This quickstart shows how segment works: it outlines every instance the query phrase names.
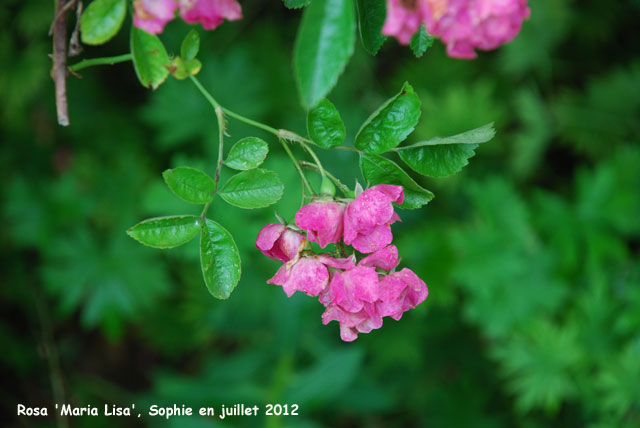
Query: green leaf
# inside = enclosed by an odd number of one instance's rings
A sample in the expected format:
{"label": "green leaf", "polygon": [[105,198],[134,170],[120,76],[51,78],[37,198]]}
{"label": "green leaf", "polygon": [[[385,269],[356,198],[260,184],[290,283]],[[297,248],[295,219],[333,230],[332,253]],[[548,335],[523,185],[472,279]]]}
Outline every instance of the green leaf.
{"label": "green leaf", "polygon": [[379,155],[371,154],[361,153],[360,158],[360,166],[362,174],[369,186],[379,184],[390,184],[403,186],[405,198],[401,208],[412,209],[418,208],[426,204],[434,197],[433,193],[422,187],[417,183],[399,166],[394,162]]}
{"label": "green leaf", "polygon": [[265,207],[276,203],[282,196],[284,189],[283,185],[275,172],[262,169],[253,169],[251,170],[242,172],[232,176],[218,193],[220,197],[230,204],[238,207],[248,209]]}
{"label": "green leaf", "polygon": [[333,104],[328,99],[322,99],[314,109],[310,110],[307,116],[307,127],[310,138],[319,145],[324,148],[330,148],[341,145],[344,141],[346,136],[346,132],[344,124],[339,113]]}
{"label": "green leaf", "polygon": [[200,46],[200,37],[198,32],[196,29],[192,29],[185,37],[182,42],[180,54],[183,60],[188,61],[195,59],[198,53]]}
{"label": "green leaf", "polygon": [[289,8],[290,9],[299,9],[308,5],[311,3],[311,0],[283,0],[285,7]]}
{"label": "green leaf", "polygon": [[193,59],[186,61],[181,57],[176,57],[171,61],[171,65],[168,68],[172,76],[179,80],[183,80],[191,76],[199,73],[202,66],[201,62],[197,59]]}
{"label": "green leaf", "polygon": [[428,48],[432,46],[434,39],[431,35],[426,32],[425,26],[426,25],[422,24],[418,32],[411,38],[410,46],[416,57],[421,58]]}
{"label": "green leaf", "polygon": [[458,172],[468,163],[468,159],[474,155],[478,144],[491,140],[496,133],[492,122],[476,129],[453,136],[443,138],[438,137],[408,146],[398,148],[400,157],[407,165],[420,174],[435,177],[447,176]]}
{"label": "green leaf", "polygon": [[133,26],[131,30],[131,38],[130,43],[134,66],[137,75],[141,83],[145,87],[155,89],[164,82],[169,73],[169,68],[170,61],[166,49],[159,38]]}
{"label": "green leaf", "polygon": [[197,235],[201,226],[201,222],[198,217],[189,215],[190,216],[177,216],[153,218],[142,221],[126,231],[129,236],[143,244],[151,247],[163,249],[176,247],[187,243]]}
{"label": "green leaf", "polygon": [[332,90],[353,52],[355,40],[355,20],[352,0],[324,0],[312,2],[305,10],[297,36],[294,55],[294,67],[303,106],[307,108],[312,108]]}
{"label": "green leaf", "polygon": [[180,198],[188,202],[199,204],[206,204],[212,200],[215,189],[215,183],[209,176],[200,170],[188,167],[179,167],[174,169],[168,169],[162,174],[165,181],[173,193]]}
{"label": "green leaf", "polygon": [[87,8],[82,15],[81,22],[81,34],[82,42],[89,45],[99,45],[106,42],[116,35],[123,23],[126,13],[126,0],[94,0]]}
{"label": "green leaf", "polygon": [[247,137],[237,142],[231,149],[224,164],[232,169],[241,170],[248,170],[256,168],[263,163],[269,151],[268,143],[257,137]]}
{"label": "green leaf", "polygon": [[241,261],[238,249],[230,233],[219,224],[214,221],[207,219],[201,232],[200,253],[202,270],[205,283],[210,293],[215,297],[219,299],[226,299],[228,298],[240,279],[241,273]]}
{"label": "green leaf", "polygon": [[357,5],[359,24],[360,35],[363,46],[371,55],[376,55],[379,50],[387,38],[382,33],[382,28],[384,24],[386,16],[386,0],[357,0]]}
{"label": "green leaf", "polygon": [[399,93],[387,101],[364,122],[355,139],[355,146],[360,150],[370,153],[378,154],[383,153],[397,146],[411,133],[418,122],[421,114],[421,101],[411,86],[406,82]]}

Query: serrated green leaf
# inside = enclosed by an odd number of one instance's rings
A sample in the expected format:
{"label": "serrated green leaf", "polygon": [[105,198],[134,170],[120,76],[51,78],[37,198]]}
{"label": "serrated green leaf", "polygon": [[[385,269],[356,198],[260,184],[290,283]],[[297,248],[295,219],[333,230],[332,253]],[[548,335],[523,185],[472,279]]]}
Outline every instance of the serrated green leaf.
{"label": "serrated green leaf", "polygon": [[346,132],[344,124],[339,113],[333,104],[328,99],[322,99],[314,109],[310,110],[307,116],[307,127],[310,138],[320,146],[326,148],[330,148],[341,145],[344,141],[346,136]]}
{"label": "serrated green leaf", "polygon": [[164,249],[176,247],[187,243],[197,235],[201,227],[201,222],[198,217],[189,215],[190,216],[181,216],[161,217],[148,219],[141,222],[127,230],[127,234],[134,239],[145,245],[156,248]]}
{"label": "serrated green leaf", "polygon": [[386,40],[388,38],[382,34],[382,28],[384,24],[386,16],[386,0],[356,0],[359,24],[359,30],[362,43],[365,49],[372,55],[376,55],[379,50]]}
{"label": "serrated green leaf", "polygon": [[89,45],[99,45],[105,43],[117,34],[121,27],[125,17],[127,8],[125,0],[94,0],[87,8],[82,15],[81,22],[81,34],[82,42]]}
{"label": "serrated green leaf", "polygon": [[448,176],[457,172],[468,164],[468,159],[473,156],[478,145],[492,139],[496,133],[492,122],[479,128],[449,137],[438,137],[408,146],[398,148],[401,159],[411,168],[421,174],[434,177]]}
{"label": "serrated green leaf", "polygon": [[313,0],[283,0],[284,6],[290,9],[299,9],[303,7],[308,6],[311,2]]}
{"label": "serrated green leaf", "polygon": [[325,0],[312,2],[305,10],[296,39],[294,57],[294,67],[303,106],[307,108],[312,108],[332,90],[353,52],[355,39],[355,20],[352,0]]}
{"label": "serrated green leaf", "polygon": [[434,39],[431,35],[426,32],[425,26],[426,25],[422,24],[418,32],[411,38],[410,46],[415,56],[418,58],[422,57],[428,48],[432,46]]}
{"label": "serrated green leaf", "polygon": [[201,266],[205,283],[210,293],[215,297],[219,299],[227,299],[239,281],[241,276],[241,261],[238,249],[231,234],[219,224],[217,222],[207,219],[202,227],[200,247]]}
{"label": "serrated green leaf", "polygon": [[391,184],[403,186],[405,198],[401,208],[412,209],[418,208],[426,204],[434,197],[433,193],[422,187],[417,183],[399,166],[394,162],[381,156],[373,154],[361,153],[360,158],[360,166],[362,174],[369,186],[379,184]]}
{"label": "serrated green leaf", "polygon": [[188,202],[199,204],[206,204],[212,200],[215,189],[215,183],[207,174],[197,169],[186,167],[179,167],[174,169],[169,169],[163,172],[163,177],[168,186],[175,195]]}
{"label": "serrated green leaf", "polygon": [[275,203],[282,197],[284,187],[280,180],[275,172],[262,169],[252,169],[232,176],[218,193],[222,199],[232,205],[247,209],[266,207]]}
{"label": "serrated green leaf", "polygon": [[231,149],[224,164],[232,169],[241,170],[248,170],[256,168],[263,163],[269,151],[268,143],[257,137],[248,137],[238,141]]}
{"label": "serrated green leaf", "polygon": [[421,114],[421,101],[409,83],[405,83],[399,93],[387,101],[364,122],[355,139],[355,145],[357,149],[370,153],[381,154],[397,146],[411,133],[418,122]]}
{"label": "serrated green leaf", "polygon": [[169,69],[170,61],[166,50],[162,42],[158,37],[133,26],[131,30],[131,37],[130,44],[133,60],[134,67],[139,80],[144,87],[155,89],[165,81],[169,73]]}
{"label": "serrated green leaf", "polygon": [[195,59],[199,51],[200,45],[200,37],[198,32],[196,29],[192,29],[185,37],[181,45],[181,51],[180,55],[184,61],[189,61]]}

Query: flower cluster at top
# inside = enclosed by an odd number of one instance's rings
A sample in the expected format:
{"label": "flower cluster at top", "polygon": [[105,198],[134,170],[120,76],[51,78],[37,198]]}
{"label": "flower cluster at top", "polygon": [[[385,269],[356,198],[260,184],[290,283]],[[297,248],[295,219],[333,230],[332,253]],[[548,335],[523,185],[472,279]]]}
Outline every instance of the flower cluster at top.
{"label": "flower cluster at top", "polygon": [[161,33],[168,22],[174,19],[176,9],[179,9],[179,13],[183,20],[190,24],[201,23],[204,29],[212,30],[219,26],[225,19],[230,21],[242,19],[242,12],[240,4],[235,0],[134,0],[134,25],[152,34]]}
{"label": "flower cluster at top", "polygon": [[[374,186],[363,192],[347,204],[328,198],[321,198],[300,208],[295,217],[296,230],[281,224],[268,224],[259,232],[255,246],[269,257],[284,263],[267,283],[281,285],[289,298],[297,291],[318,297],[326,309],[322,316],[324,325],[334,320],[339,322],[341,339],[345,341],[354,341],[359,333],[367,333],[382,326],[384,316],[399,320],[404,312],[415,307],[426,299],[428,294],[427,286],[414,272],[406,268],[396,271],[399,261],[397,248],[392,243],[393,237],[390,226],[401,218],[394,211],[393,203],[402,204],[404,198],[403,187],[383,184]],[[349,257],[334,257],[329,254],[314,254],[307,241],[316,242],[322,249],[333,243],[337,248],[344,249],[343,243],[355,250]],[[356,260],[356,251],[362,254],[360,261]],[[306,231],[306,236],[297,231]]]}
{"label": "flower cluster at top", "polygon": [[387,0],[387,15],[383,30],[384,34],[396,37],[401,44],[409,44],[413,35],[419,31],[421,25],[424,24],[427,32],[433,36],[441,39],[446,44],[448,56],[459,58],[476,58],[475,49],[490,50],[512,40],[520,31],[523,20],[529,18],[530,10],[527,5],[527,0]]}

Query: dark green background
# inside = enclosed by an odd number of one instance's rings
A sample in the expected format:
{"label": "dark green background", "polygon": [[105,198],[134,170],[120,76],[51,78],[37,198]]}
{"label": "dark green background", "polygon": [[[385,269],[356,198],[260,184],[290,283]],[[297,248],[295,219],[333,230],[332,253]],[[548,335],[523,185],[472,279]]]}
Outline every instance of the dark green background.
{"label": "dark green background", "polygon": [[[261,225],[274,220],[274,210],[290,220],[299,204],[300,184],[285,155],[272,138],[231,120],[229,143],[253,134],[269,140],[272,149],[265,166],[278,171],[286,185],[285,197],[273,208],[246,212],[216,200],[209,214],[232,232],[243,256],[243,279],[228,301],[213,300],[202,283],[196,241],[176,250],[160,251],[143,247],[125,235],[126,228],[149,216],[200,212],[198,207],[178,201],[163,185],[161,171],[181,164],[214,171],[217,133],[214,113],[189,81],[170,80],[154,93],[140,87],[130,63],[83,70],[81,79],[69,78],[70,128],[56,126],[47,32],[52,16],[52,2],[8,0],[0,10],[1,200],[0,406],[3,426],[56,426],[55,418],[16,418],[16,403],[53,408],[55,400],[81,405],[135,404],[138,412],[153,403],[191,405],[299,403],[301,416],[285,418],[238,418],[221,422],[199,418],[151,419],[71,418],[72,427],[137,426],[207,427],[211,426],[326,427],[638,427],[640,422],[640,2],[541,0],[531,2],[532,16],[515,41],[474,61],[450,60],[439,42],[420,60],[390,39],[377,57],[368,56],[360,46],[330,97],[344,116],[350,145],[361,122],[408,79],[423,100],[423,117],[409,141],[456,133],[495,121],[498,134],[492,142],[482,145],[463,172],[447,179],[417,179],[437,197],[420,211],[401,211],[402,223],[393,226],[403,264],[417,272],[429,285],[430,297],[418,308],[349,344],[340,341],[337,324],[321,325],[322,305],[301,294],[287,300],[281,288],[264,284],[279,266],[252,247]],[[304,116],[293,81],[291,52],[300,12],[286,10],[278,0],[243,2],[244,19],[203,35],[201,80],[224,105],[274,126],[304,132]],[[322,151],[324,164],[351,186],[358,172],[352,152]],[[115,40],[99,48],[86,48],[85,57],[119,55],[128,48],[128,23]],[[175,21],[162,36],[170,52],[177,53],[188,26]]]}

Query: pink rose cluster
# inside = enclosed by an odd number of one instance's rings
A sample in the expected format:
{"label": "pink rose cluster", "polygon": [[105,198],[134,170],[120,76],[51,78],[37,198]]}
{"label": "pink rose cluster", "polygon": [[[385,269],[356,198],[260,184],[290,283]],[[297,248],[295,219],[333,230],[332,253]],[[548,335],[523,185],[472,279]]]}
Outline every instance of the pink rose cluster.
{"label": "pink rose cluster", "polygon": [[224,19],[231,21],[242,19],[241,5],[235,0],[134,0],[134,25],[152,34],[157,34],[162,32],[166,24],[174,18],[176,9],[179,9],[179,13],[183,20],[190,24],[201,23],[204,29],[211,30],[223,23]]}
{"label": "pink rose cluster", "polygon": [[446,44],[448,56],[458,58],[476,58],[475,49],[490,50],[512,40],[520,31],[523,20],[529,18],[530,10],[527,5],[527,0],[387,0],[387,17],[382,30],[384,34],[396,37],[401,44],[408,44],[423,23],[429,35],[440,38]]}
{"label": "pink rose cluster", "polygon": [[[347,204],[329,198],[317,200],[300,208],[295,217],[296,230],[281,224],[268,224],[257,234],[256,247],[264,254],[283,263],[277,272],[267,283],[280,285],[289,297],[299,291],[311,296],[316,296],[325,307],[322,317],[323,325],[336,320],[339,324],[342,341],[354,341],[359,333],[367,333],[382,326],[384,316],[399,320],[404,312],[415,307],[427,298],[428,292],[426,284],[410,269],[395,270],[399,262],[398,250],[392,243],[393,237],[390,225],[400,219],[394,210],[393,203],[402,204],[404,195],[402,186],[376,185],[363,192]],[[355,251],[348,257],[334,257],[329,254],[317,254],[307,245],[307,241],[316,242],[322,249],[332,243],[343,249],[345,244],[352,246]],[[356,256],[356,251],[361,254],[359,262]]]}

